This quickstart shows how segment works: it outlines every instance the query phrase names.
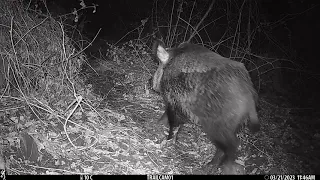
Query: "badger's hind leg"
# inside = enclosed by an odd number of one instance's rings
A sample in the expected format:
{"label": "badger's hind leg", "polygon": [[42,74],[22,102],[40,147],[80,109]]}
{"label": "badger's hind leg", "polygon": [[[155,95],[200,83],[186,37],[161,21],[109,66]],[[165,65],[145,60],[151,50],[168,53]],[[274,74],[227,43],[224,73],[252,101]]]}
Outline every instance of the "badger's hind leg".
{"label": "badger's hind leg", "polygon": [[236,117],[232,117],[234,118],[225,120],[224,116],[219,118],[215,119],[215,121],[211,120],[212,121],[204,121],[203,128],[208,137],[212,143],[216,146],[217,150],[213,158],[209,164],[214,165],[214,170],[221,167],[224,174],[237,174],[234,172],[235,166],[235,162],[237,151],[239,145],[239,141],[235,133],[235,129],[238,127],[240,120]]}

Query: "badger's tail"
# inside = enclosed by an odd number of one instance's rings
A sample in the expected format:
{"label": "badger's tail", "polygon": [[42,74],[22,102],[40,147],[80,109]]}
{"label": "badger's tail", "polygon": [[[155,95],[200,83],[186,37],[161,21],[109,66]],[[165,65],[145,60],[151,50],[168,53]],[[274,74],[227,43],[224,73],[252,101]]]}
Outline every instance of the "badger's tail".
{"label": "badger's tail", "polygon": [[251,103],[252,108],[251,106],[250,108],[249,115],[249,120],[248,127],[250,131],[254,133],[260,130],[260,123],[258,118],[256,109],[255,104],[256,103]]}

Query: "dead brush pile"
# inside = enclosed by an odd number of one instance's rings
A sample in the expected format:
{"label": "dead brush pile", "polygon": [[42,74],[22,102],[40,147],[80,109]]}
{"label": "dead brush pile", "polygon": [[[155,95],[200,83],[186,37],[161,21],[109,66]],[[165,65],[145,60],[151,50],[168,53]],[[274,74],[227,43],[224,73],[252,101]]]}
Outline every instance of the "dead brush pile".
{"label": "dead brush pile", "polygon": [[[2,139],[0,146],[0,167],[5,166],[8,174],[77,174],[81,173],[100,174],[142,174],[159,173],[159,166],[156,160],[159,156],[159,145],[143,136],[150,137],[125,113],[118,113],[123,111],[131,108],[123,103],[121,109],[111,108],[107,102],[102,103],[102,98],[92,95],[90,85],[86,86],[79,77],[80,68],[86,59],[85,55],[80,52],[84,50],[76,50],[73,45],[73,40],[68,37],[63,23],[54,19],[50,16],[39,12],[27,10],[20,1],[0,1],[0,28],[1,74],[0,84],[2,88],[0,96],[0,135]],[[126,59],[125,54],[118,56],[117,47],[111,53],[112,62],[119,63],[105,63],[109,70],[111,65],[124,77],[124,71],[118,71],[121,64],[130,64],[130,62],[121,62]],[[133,81],[121,79],[115,83],[127,86],[131,82],[137,82],[137,77]],[[103,80],[115,80],[114,76]],[[105,104],[102,108],[98,108],[100,104]],[[118,61],[116,57],[120,57],[122,61]],[[103,75],[107,71],[102,68]],[[147,74],[138,72],[132,74]],[[139,89],[145,84],[141,83]],[[131,74],[126,70],[126,74]],[[129,80],[131,76],[126,76]]]}
{"label": "dead brush pile", "polygon": [[58,91],[65,85],[72,82],[83,61],[72,45],[70,39],[65,35],[63,24],[48,16],[28,12],[19,1],[0,1],[0,8],[1,14],[0,18],[1,26],[0,24],[1,66],[1,72],[4,77],[1,85],[6,87],[6,92],[11,92],[16,90],[20,93],[28,94],[36,91],[42,95],[51,91]]}
{"label": "dead brush pile", "polygon": [[23,162],[42,162],[45,160],[53,160],[55,156],[62,154],[61,151],[56,151],[50,135],[46,137],[44,133],[54,134],[53,129],[62,131],[65,130],[64,122],[69,105],[71,106],[75,99],[80,99],[78,95],[84,92],[81,82],[77,75],[85,58],[81,51],[77,51],[72,44],[72,40],[67,36],[62,22],[57,21],[48,15],[35,11],[26,8],[22,1],[0,1],[0,50],[1,54],[0,63],[0,85],[1,89],[0,100],[0,122],[1,128],[0,132],[3,142],[0,146],[0,154],[4,155],[7,169],[10,174],[23,174],[36,173],[21,164]]}

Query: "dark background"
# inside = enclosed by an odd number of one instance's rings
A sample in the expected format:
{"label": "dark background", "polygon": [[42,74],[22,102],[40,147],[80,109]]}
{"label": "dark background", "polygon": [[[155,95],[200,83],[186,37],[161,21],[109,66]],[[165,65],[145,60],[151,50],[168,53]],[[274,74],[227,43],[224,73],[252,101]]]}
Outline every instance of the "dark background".
{"label": "dark background", "polygon": [[[258,32],[253,40],[252,48],[252,52],[259,53],[263,52],[269,55],[274,54],[279,58],[283,57],[298,64],[304,69],[292,73],[291,70],[282,73],[284,81],[281,83],[296,84],[288,87],[289,91],[295,94],[291,101],[298,107],[312,106],[314,108],[318,109],[318,102],[320,99],[320,78],[319,67],[320,63],[318,57],[319,47],[318,43],[320,39],[320,25],[319,21],[320,13],[319,1],[295,0],[262,0],[260,1],[253,1],[258,7],[259,23],[263,23],[269,28],[268,35],[263,34],[265,32]],[[173,1],[131,0],[85,0],[86,5],[89,6],[93,3],[98,5],[95,13],[92,13],[92,9],[81,10],[82,16],[80,17],[85,18],[85,25],[81,32],[87,39],[93,39],[101,27],[101,30],[98,35],[89,51],[94,51],[95,49],[102,48],[101,41],[116,42],[130,31],[141,25],[141,20],[148,18],[150,23],[144,29],[145,33],[152,33],[155,25],[155,14],[159,16],[156,21],[160,21],[163,14],[170,14]],[[71,12],[75,8],[80,9],[79,0],[47,0],[49,10],[58,14],[66,14]],[[207,30],[212,41],[219,41],[225,30],[231,24],[225,17],[212,28],[208,27]],[[217,0],[214,5],[214,11],[211,12],[206,19],[214,19],[220,16],[226,16],[226,10],[224,4],[228,1]],[[199,0],[197,3],[197,10],[202,10],[197,14],[203,16],[211,1],[205,0]],[[128,35],[121,41],[128,41],[137,37]],[[235,14],[239,13],[237,9],[229,9],[228,11]],[[247,22],[243,22],[242,30]],[[254,20],[252,20],[254,27],[258,24],[254,24]]]}
{"label": "dark background", "polygon": [[[320,6],[318,6],[319,2],[315,1],[299,0],[286,1],[268,0],[260,0],[260,12],[266,18],[266,22],[276,22],[282,19],[284,19],[286,23],[273,29],[273,35],[282,43],[292,47],[297,52],[297,57],[301,58],[300,62],[305,64],[312,70],[317,71],[320,64],[317,58],[319,47],[318,43],[320,39],[320,22],[318,17],[320,17]],[[96,13],[92,13],[90,9],[86,11],[86,25],[84,31],[86,35],[92,38],[98,30],[98,29],[102,27],[99,37],[112,41],[116,41],[140,24],[140,21],[151,16],[154,2],[150,0],[86,0],[85,3],[90,6],[92,2],[98,5]],[[60,11],[71,12],[75,8],[80,8],[79,1],[77,0],[48,0],[49,5],[59,7]],[[291,38],[291,42],[288,42],[287,38],[290,33]],[[172,1],[163,1],[164,4],[168,4]],[[169,12],[171,11],[167,9],[160,9],[160,10]],[[207,5],[209,1],[202,1]]]}

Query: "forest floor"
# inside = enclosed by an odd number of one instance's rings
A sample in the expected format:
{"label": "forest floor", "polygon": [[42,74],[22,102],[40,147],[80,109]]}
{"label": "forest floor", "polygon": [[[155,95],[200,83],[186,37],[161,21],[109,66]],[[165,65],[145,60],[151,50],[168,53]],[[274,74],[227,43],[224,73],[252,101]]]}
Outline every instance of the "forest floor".
{"label": "forest floor", "polygon": [[[151,63],[143,63],[138,65],[136,58],[130,58],[122,57],[120,61],[100,60],[93,63],[82,71],[88,93],[87,99],[71,118],[70,123],[66,126],[59,115],[45,112],[35,115],[28,105],[18,99],[14,101],[10,98],[2,98],[0,102],[0,109],[7,109],[0,112],[0,132],[3,142],[1,147],[9,174],[151,174],[216,174],[211,169],[205,166],[212,158],[216,150],[199,127],[193,124],[184,124],[177,135],[176,142],[165,140],[167,129],[162,125],[156,123],[163,112],[163,105],[161,97],[151,91],[147,84],[152,72],[145,73],[145,68],[156,70],[147,54],[139,59],[148,59]],[[244,129],[238,134],[241,144],[236,162],[244,167],[247,174],[319,174],[320,146],[319,117],[299,113],[300,109],[294,108],[285,97],[269,94],[259,95],[258,113],[261,124],[261,130],[254,135]],[[55,104],[49,104],[53,110],[62,106],[66,108],[70,103],[59,102]],[[9,105],[16,108],[9,109]]]}

